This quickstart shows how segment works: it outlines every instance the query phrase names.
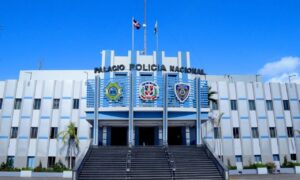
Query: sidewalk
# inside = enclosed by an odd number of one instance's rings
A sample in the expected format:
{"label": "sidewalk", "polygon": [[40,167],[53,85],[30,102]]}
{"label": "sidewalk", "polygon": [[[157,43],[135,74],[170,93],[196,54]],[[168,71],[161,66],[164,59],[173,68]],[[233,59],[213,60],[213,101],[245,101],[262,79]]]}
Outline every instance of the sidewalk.
{"label": "sidewalk", "polygon": [[273,175],[242,175],[234,176],[230,176],[230,180],[248,180],[252,179],[269,180],[284,180],[282,179],[291,180],[300,180],[300,174],[275,174]]}

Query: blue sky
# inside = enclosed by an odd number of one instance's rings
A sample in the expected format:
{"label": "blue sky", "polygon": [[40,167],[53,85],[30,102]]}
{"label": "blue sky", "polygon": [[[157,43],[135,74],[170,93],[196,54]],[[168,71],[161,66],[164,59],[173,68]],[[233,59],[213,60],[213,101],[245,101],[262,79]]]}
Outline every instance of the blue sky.
{"label": "blue sky", "polygon": [[[168,56],[175,56],[177,51],[190,51],[193,66],[204,68],[207,74],[251,74],[262,73],[267,79],[278,78],[291,73],[298,75],[300,67],[300,0],[189,0],[148,0],[147,16],[149,51],[154,51],[154,40],[153,27],[157,19],[159,24],[159,43],[160,49],[164,50]],[[137,20],[142,21],[143,17],[143,0],[93,0],[11,0],[0,0],[0,79],[16,79],[20,69],[37,69],[39,60],[43,60],[43,69],[92,69],[99,64],[100,60],[99,52],[103,49],[114,49],[117,55],[125,55],[131,47],[131,19],[133,15]],[[136,49],[142,49],[143,37],[143,31],[139,29],[136,33]],[[270,73],[275,66],[279,71]]]}

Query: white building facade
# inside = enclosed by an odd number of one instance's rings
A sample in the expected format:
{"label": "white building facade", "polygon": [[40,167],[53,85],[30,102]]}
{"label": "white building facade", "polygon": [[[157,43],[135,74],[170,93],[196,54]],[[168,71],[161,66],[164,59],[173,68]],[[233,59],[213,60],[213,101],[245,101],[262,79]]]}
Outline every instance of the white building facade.
{"label": "white building facade", "polygon": [[[258,76],[223,76],[205,75],[201,69],[191,68],[190,61],[190,54],[180,52],[174,57],[167,57],[164,52],[155,52],[151,55],[142,55],[138,52],[130,52],[125,56],[117,56],[114,51],[102,51],[102,60],[99,67],[94,70],[76,70],[72,71],[56,70],[21,71],[19,79],[0,81],[0,162],[13,161],[14,167],[35,167],[41,162],[44,167],[51,167],[56,162],[60,160],[66,164],[67,148],[58,133],[64,131],[70,122],[75,123],[80,142],[76,162],[80,161],[91,144],[100,146],[121,145],[135,146],[142,145],[200,145],[205,142],[209,143],[216,153],[223,158],[225,164],[237,165],[239,169],[246,164],[257,162],[274,162],[278,164],[282,163],[285,156],[289,160],[296,161],[300,159],[300,135],[295,132],[296,129],[300,130],[300,85],[296,84],[262,83]],[[218,93],[213,97],[218,103],[208,103],[207,95],[209,86]],[[212,123],[211,118],[219,115],[223,114],[220,123]]]}

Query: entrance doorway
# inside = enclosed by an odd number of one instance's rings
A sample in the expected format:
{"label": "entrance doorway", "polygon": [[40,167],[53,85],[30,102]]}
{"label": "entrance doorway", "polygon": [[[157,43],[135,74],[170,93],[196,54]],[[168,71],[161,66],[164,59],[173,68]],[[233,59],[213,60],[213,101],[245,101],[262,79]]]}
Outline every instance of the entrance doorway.
{"label": "entrance doorway", "polygon": [[155,128],[153,127],[139,127],[139,145],[145,146],[148,145],[155,145]]}
{"label": "entrance doorway", "polygon": [[168,144],[171,145],[184,145],[187,144],[183,141],[185,141],[185,127],[169,127],[168,130]]}
{"label": "entrance doorway", "polygon": [[111,127],[111,145],[119,146],[123,146],[127,145],[128,128],[126,127]]}

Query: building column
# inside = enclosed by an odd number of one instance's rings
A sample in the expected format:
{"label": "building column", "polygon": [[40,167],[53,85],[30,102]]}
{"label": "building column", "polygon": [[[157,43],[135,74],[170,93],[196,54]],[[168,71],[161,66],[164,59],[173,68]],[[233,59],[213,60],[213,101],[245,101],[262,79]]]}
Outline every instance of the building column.
{"label": "building column", "polygon": [[98,102],[99,96],[98,98],[99,93],[99,89],[100,81],[99,83],[100,79],[98,74],[96,77],[95,75],[95,86],[94,103],[94,114],[93,131],[93,142],[92,144],[94,145],[98,145],[98,126],[99,128],[98,123]]}
{"label": "building column", "polygon": [[187,129],[185,131],[186,135],[186,145],[190,145],[190,127],[188,126],[184,127]]}
{"label": "building column", "polygon": [[132,87],[134,86],[133,77],[132,73],[136,73],[134,72],[132,72],[129,78],[131,79],[129,79],[130,83],[129,81],[130,87],[130,105],[129,112],[128,129],[128,146],[130,147],[134,146],[135,142],[134,144],[134,126],[133,117],[134,100],[135,95],[133,91],[134,88]]}
{"label": "building column", "polygon": [[163,86],[164,90],[165,96],[163,104],[163,145],[168,145],[168,117],[167,106],[168,100],[167,102],[168,96],[168,92],[167,94],[168,88],[168,77],[167,73],[163,75],[164,81],[163,79],[164,88]]}
{"label": "building column", "polygon": [[200,78],[196,78],[196,91],[197,107],[197,113],[196,130],[196,145],[198,146],[202,144],[201,139],[201,98],[200,94],[201,88],[200,89],[201,84],[201,80]]}
{"label": "building column", "polygon": [[104,125],[103,129],[102,142],[103,146],[106,146],[107,144],[107,127],[105,126]]}

